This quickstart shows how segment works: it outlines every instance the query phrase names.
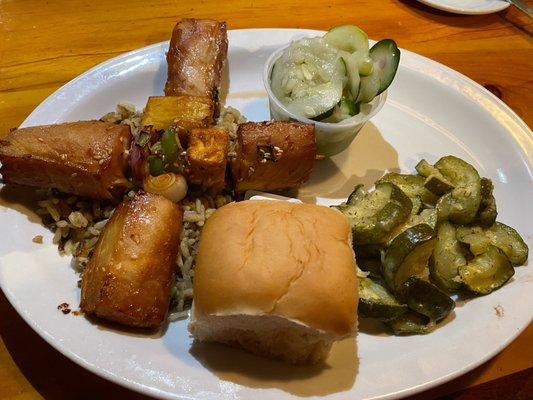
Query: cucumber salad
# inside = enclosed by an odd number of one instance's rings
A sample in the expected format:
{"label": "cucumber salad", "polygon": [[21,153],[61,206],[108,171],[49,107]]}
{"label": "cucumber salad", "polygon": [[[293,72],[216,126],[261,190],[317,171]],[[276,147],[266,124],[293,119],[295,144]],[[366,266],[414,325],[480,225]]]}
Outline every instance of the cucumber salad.
{"label": "cucumber salad", "polygon": [[295,41],[286,49],[275,63],[271,72],[270,81],[273,94],[293,113],[316,121],[331,122],[339,122],[359,113],[361,104],[369,103],[377,96],[386,90],[394,79],[400,61],[400,51],[394,41],[390,39],[381,40],[370,48],[367,34],[357,27],[350,24],[331,28],[323,37],[305,38]]}

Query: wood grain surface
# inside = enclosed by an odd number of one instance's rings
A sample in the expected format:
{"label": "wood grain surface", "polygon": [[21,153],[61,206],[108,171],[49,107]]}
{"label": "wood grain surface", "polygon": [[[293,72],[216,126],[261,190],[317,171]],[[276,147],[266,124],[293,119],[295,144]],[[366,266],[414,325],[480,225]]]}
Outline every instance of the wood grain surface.
{"label": "wood grain surface", "polygon": [[[35,107],[60,86],[91,67],[118,54],[170,38],[171,28],[182,17],[214,18],[227,21],[229,29],[261,27],[282,27],[327,29],[333,25],[352,23],[359,25],[374,39],[393,37],[400,46],[438,61],[461,72],[486,87],[506,103],[531,126],[533,122],[533,38],[533,21],[512,7],[500,13],[482,16],[453,15],[426,7],[415,1],[365,1],[349,0],[329,1],[285,0],[277,3],[270,0],[182,1],[97,0],[87,1],[2,0],[0,4],[0,134],[18,126]],[[51,348],[26,325],[0,292],[0,399],[143,398],[141,396],[103,380],[82,369]],[[498,356],[463,377],[416,397],[420,399],[436,398],[465,389],[457,398],[478,398],[474,391],[477,385],[510,375],[505,385],[531,389],[531,368],[533,364],[533,326],[526,331]],[[497,398],[497,391],[488,389],[479,394],[488,399]]]}

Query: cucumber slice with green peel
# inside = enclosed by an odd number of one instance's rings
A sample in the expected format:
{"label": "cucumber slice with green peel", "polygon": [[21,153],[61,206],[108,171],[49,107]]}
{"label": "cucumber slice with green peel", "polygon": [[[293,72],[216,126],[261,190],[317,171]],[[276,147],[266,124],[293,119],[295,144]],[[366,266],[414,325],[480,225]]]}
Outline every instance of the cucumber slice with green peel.
{"label": "cucumber slice with green peel", "polygon": [[359,72],[359,68],[357,59],[351,54],[343,52],[341,59],[343,60],[346,70],[348,80],[347,87],[353,99],[357,99],[359,92],[360,88],[361,80]]}
{"label": "cucumber slice with green peel", "polygon": [[415,312],[409,311],[398,318],[393,320],[386,323],[393,332],[398,335],[427,334],[435,330],[437,326],[436,323],[425,316]]}
{"label": "cucumber slice with green peel", "polygon": [[356,115],[359,111],[359,105],[352,100],[349,99],[345,97],[343,97],[340,102],[339,104],[339,108],[341,115],[349,117],[352,116]]}
{"label": "cucumber slice with green peel", "polygon": [[374,72],[368,76],[361,77],[361,82],[359,92],[357,99],[357,102],[364,103],[368,103],[372,101],[378,94],[380,85],[379,77]]}
{"label": "cucumber slice with green peel", "polygon": [[458,271],[459,268],[467,264],[466,256],[466,252],[461,244],[456,237],[456,228],[450,223],[446,221],[439,226],[435,248],[429,264],[430,274],[431,279],[440,286],[448,290],[456,290],[460,288],[462,281]]}
{"label": "cucumber slice with green peel", "polygon": [[358,104],[348,98],[343,96],[338,104],[332,109],[312,119],[316,121],[326,122],[330,123],[334,123],[342,121],[355,115],[359,113],[360,109]]}
{"label": "cucumber slice with green peel", "polygon": [[387,249],[382,260],[384,278],[390,288],[394,291],[399,291],[404,283],[412,276],[424,276],[427,269],[428,260],[432,253],[435,245],[435,230],[426,224],[419,224],[405,230],[395,238]]}
{"label": "cucumber slice with green peel", "polygon": [[361,78],[361,86],[358,98],[357,100],[363,103],[367,103],[371,101],[378,95],[385,91],[394,79],[399,64],[400,56],[400,51],[394,41],[390,39],[385,39],[375,44],[370,50],[369,55],[373,62],[372,74]]}
{"label": "cucumber slice with green peel", "polygon": [[445,293],[429,282],[416,277],[410,277],[403,285],[400,291],[400,299],[406,303],[410,309],[420,314],[424,315],[433,321],[439,321],[446,317],[455,307],[455,302]]}
{"label": "cucumber slice with green peel", "polygon": [[397,71],[400,59],[400,51],[394,41],[390,39],[385,39],[378,42],[370,49],[369,54],[370,57],[373,61],[373,70],[372,75],[376,74],[379,80],[379,89],[377,94],[379,95],[389,87],[393,80]]}
{"label": "cucumber slice with green peel", "polygon": [[355,25],[342,25],[331,28],[323,37],[326,42],[340,50],[346,51],[352,53],[357,51],[365,53],[368,53],[369,47],[368,37],[366,33]]}
{"label": "cucumber slice with green peel", "polygon": [[341,99],[346,79],[346,68],[337,50],[329,45],[321,38],[305,38],[292,43],[274,64],[270,79],[271,87],[274,94],[291,112],[309,118],[315,118],[333,109]]}
{"label": "cucumber slice with green peel", "polygon": [[315,121],[322,121],[326,119],[327,118],[331,117],[336,110],[337,106],[334,107],[319,115],[315,117],[309,118]]}
{"label": "cucumber slice with green peel", "polygon": [[472,260],[466,265],[459,267],[459,273],[467,289],[474,293],[483,295],[488,294],[502,286],[514,275],[514,268],[504,252],[495,246],[489,245],[486,251]]}
{"label": "cucumber slice with green peel", "polygon": [[399,317],[408,311],[408,306],[399,302],[379,280],[375,280],[368,278],[359,278],[358,282],[359,292],[359,298],[358,313],[361,317],[372,318],[385,322],[395,319]]}
{"label": "cucumber slice with green peel", "polygon": [[329,111],[332,112],[337,103],[339,102],[342,96],[342,85],[339,83],[328,82],[322,84],[303,88],[292,101],[285,105],[292,112],[298,115],[301,115],[307,118],[314,118]]}
{"label": "cucumber slice with green peel", "polygon": [[359,74],[362,76],[369,76],[373,71],[373,63],[372,59],[368,56],[366,57],[362,57],[359,61]]}
{"label": "cucumber slice with green peel", "polygon": [[457,228],[456,236],[459,241],[468,245],[471,252],[475,255],[479,255],[485,252],[490,245],[495,246],[502,250],[513,265],[522,265],[527,261],[529,248],[516,230],[498,221],[489,228],[484,229],[478,226],[460,227]]}

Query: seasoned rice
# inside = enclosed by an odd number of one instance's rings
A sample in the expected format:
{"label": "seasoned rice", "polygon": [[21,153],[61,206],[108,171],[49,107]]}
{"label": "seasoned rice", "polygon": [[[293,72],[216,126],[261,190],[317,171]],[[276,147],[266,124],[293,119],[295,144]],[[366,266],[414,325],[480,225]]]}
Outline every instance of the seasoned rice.
{"label": "seasoned rice", "polygon": [[[42,216],[44,224],[54,233],[53,243],[58,245],[60,254],[73,257],[73,266],[80,274],[88,263],[99,237],[107,222],[114,212],[114,206],[100,201],[83,199],[70,195],[63,194],[51,189],[38,191],[42,200],[38,202],[39,208],[37,212]],[[172,289],[171,304],[168,319],[172,321],[186,318],[192,301],[195,260],[198,250],[200,232],[206,221],[217,209],[233,201],[232,195],[227,194],[189,193],[182,202],[184,214],[179,251],[176,262],[176,282]],[[133,132],[141,127],[142,113],[135,110],[135,106],[129,103],[118,104],[115,111],[108,113],[101,118],[102,121],[129,125]],[[227,129],[230,137],[229,157],[235,156],[234,147],[238,125],[246,121],[239,111],[231,107],[225,107],[216,121],[216,127]],[[132,189],[124,197],[133,197],[135,193]]]}

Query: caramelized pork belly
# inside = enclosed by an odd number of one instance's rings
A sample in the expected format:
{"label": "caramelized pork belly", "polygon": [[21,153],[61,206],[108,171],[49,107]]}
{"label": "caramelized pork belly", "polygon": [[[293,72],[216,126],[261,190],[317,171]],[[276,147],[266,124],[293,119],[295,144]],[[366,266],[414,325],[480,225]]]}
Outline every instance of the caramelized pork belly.
{"label": "caramelized pork belly", "polygon": [[63,192],[91,198],[107,200],[119,200],[129,184],[125,174],[127,163],[125,152],[129,147],[131,136],[130,128],[125,125],[118,125],[95,121],[82,121],[78,122],[24,128],[15,130],[0,138],[0,161],[2,165],[0,171],[4,182],[44,188],[55,188]]}
{"label": "caramelized pork belly", "polygon": [[232,175],[237,192],[243,192],[247,190],[260,190],[269,191],[297,187],[308,179],[315,162],[316,150],[314,130],[314,125],[291,122],[252,122],[239,125],[237,134],[236,157],[231,163]]}
{"label": "caramelized pork belly", "polygon": [[180,206],[161,196],[142,192],[138,192],[135,197],[120,204],[107,224],[100,237],[90,261],[82,275],[81,298],[81,307],[84,312],[128,326],[139,327],[157,327],[164,323],[169,306],[172,285],[175,275],[176,258],[179,246],[183,212]]}
{"label": "caramelized pork belly", "polygon": [[228,45],[226,27],[225,23],[212,20],[185,19],[177,23],[173,31],[167,56],[168,68],[168,76],[165,88],[165,95],[172,96],[183,94],[208,97],[217,102],[218,92],[221,80],[222,69],[226,58]]}

